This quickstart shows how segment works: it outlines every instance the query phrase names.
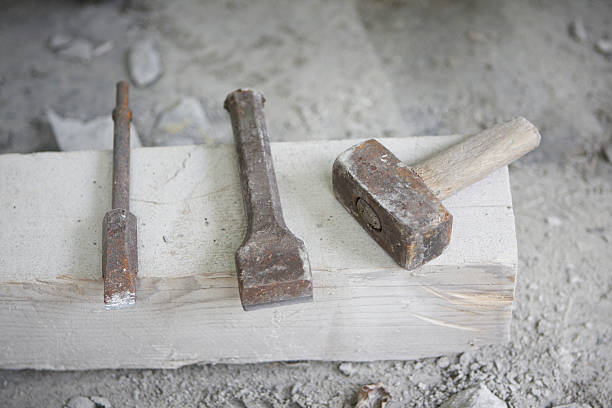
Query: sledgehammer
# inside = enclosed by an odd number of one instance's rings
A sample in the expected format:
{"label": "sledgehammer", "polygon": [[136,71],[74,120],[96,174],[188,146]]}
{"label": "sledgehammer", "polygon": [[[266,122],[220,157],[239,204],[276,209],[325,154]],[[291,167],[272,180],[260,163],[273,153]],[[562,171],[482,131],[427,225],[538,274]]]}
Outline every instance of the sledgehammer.
{"label": "sledgehammer", "polygon": [[338,156],[333,165],[332,178],[334,193],[339,201],[374,239],[401,266],[409,270],[417,268],[441,254],[450,241],[453,217],[440,201],[485,177],[494,170],[519,158],[539,145],[540,135],[536,127],[524,118],[518,118],[502,124],[492,127],[412,167],[408,167],[376,140],[372,139],[350,148]]}

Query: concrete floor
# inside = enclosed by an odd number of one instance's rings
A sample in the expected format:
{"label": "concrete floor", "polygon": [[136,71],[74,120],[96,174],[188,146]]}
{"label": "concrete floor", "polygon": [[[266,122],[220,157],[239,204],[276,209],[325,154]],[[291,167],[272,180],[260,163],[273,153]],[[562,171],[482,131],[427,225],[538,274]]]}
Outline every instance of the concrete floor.
{"label": "concrete floor", "polygon": [[[194,365],[175,370],[107,370],[80,372],[0,371],[0,405],[8,407],[63,406],[70,397],[100,395],[109,399],[115,407],[155,406],[312,407],[351,407],[361,384],[382,381],[393,396],[392,406],[438,406],[455,392],[481,382],[513,407],[548,407],[572,403],[595,407],[612,406],[612,298],[612,165],[602,150],[612,142],[612,58],[595,51],[595,41],[612,36],[612,1],[543,1],[405,1],[365,0],[284,2],[267,0],[252,4],[246,1],[200,2],[193,0],[170,3],[159,1],[108,1],[4,2],[0,16],[0,143],[0,152],[26,152],[58,149],[43,113],[48,106],[64,116],[87,119],[110,113],[115,81],[127,76],[125,53],[140,38],[153,38],[162,57],[165,73],[154,85],[132,90],[135,123],[144,145],[153,145],[152,130],[158,113],[186,95],[198,98],[211,125],[207,143],[230,143],[230,126],[220,104],[227,92],[244,85],[262,90],[268,98],[267,113],[272,140],[328,139],[474,132],[492,123],[521,115],[536,123],[544,137],[540,149],[510,167],[520,256],[511,343],[449,358],[448,368],[435,359],[354,364],[354,374],[347,376],[338,371],[338,363],[303,362],[250,365]],[[62,59],[46,45],[50,35],[64,32],[97,43],[113,40],[113,50],[86,63]],[[571,36],[568,25],[579,17],[584,23],[588,38],[580,42]]]}

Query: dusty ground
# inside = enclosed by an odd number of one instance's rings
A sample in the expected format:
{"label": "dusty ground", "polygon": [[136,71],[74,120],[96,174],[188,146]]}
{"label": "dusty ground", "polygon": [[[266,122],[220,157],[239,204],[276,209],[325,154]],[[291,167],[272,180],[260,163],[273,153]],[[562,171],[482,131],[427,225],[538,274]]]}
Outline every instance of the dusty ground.
{"label": "dusty ground", "polygon": [[[511,343],[449,358],[448,367],[443,359],[355,364],[352,376],[341,374],[336,363],[301,362],[252,365],[196,365],[174,370],[109,370],[82,372],[0,371],[0,405],[8,407],[62,406],[73,395],[103,395],[116,406],[344,407],[354,403],[360,384],[382,381],[393,395],[393,406],[437,406],[458,390],[482,382],[513,407],[547,407],[577,402],[600,408],[612,406],[612,298],[612,165],[601,150],[612,141],[612,59],[595,51],[594,41],[612,36],[612,3],[608,1],[349,1],[259,2],[254,5],[238,0],[212,4],[148,2],[68,2],[2,5],[0,28],[0,152],[27,152],[57,148],[42,114],[47,106],[66,116],[86,119],[109,113],[114,81],[127,75],[124,53],[135,40],[148,36],[154,38],[162,56],[165,73],[157,83],[133,92],[135,122],[144,144],[152,144],[150,133],[157,113],[183,95],[199,98],[213,127],[206,142],[229,142],[229,126],[219,103],[228,91],[244,85],[263,90],[268,98],[269,119],[273,140],[400,135],[466,133],[517,115],[526,116],[540,128],[544,139],[540,149],[511,167],[520,259]],[[86,63],[63,60],[46,47],[48,37],[63,31],[99,42],[113,40],[113,50]],[[579,43],[567,29],[575,18],[582,18],[589,38]]]}

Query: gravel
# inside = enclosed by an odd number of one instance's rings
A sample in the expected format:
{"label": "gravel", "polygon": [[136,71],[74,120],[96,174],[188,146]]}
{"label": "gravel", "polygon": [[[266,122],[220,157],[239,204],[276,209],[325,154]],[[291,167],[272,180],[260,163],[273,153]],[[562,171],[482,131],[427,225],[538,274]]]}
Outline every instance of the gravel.
{"label": "gravel", "polygon": [[496,396],[483,384],[478,385],[464,390],[454,395],[443,404],[439,408],[507,408],[507,404]]}

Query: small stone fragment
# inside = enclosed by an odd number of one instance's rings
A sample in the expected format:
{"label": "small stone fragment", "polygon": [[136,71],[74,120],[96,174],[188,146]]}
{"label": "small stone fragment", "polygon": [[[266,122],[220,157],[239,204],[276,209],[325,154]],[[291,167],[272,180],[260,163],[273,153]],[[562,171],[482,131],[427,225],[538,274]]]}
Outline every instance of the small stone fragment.
{"label": "small stone fragment", "polygon": [[486,35],[483,33],[478,31],[472,30],[468,30],[466,33],[466,37],[471,41],[475,43],[480,43],[486,41]]}
{"label": "small stone fragment", "polygon": [[196,144],[201,144],[206,141],[211,142],[211,138],[207,137],[208,131],[211,127],[199,101],[194,98],[188,97],[182,99],[175,105],[159,114],[157,121],[153,130],[153,144],[162,146]]}
{"label": "small stone fragment", "polygon": [[67,408],[96,408],[95,403],[90,400],[89,398],[81,396],[77,396],[69,399],[66,405]]}
{"label": "small stone fragment", "polygon": [[50,37],[47,44],[52,51],[58,51],[62,49],[67,47],[73,39],[72,37],[66,34],[60,34],[56,34]]}
{"label": "small stone fragment", "polygon": [[507,408],[507,404],[492,393],[483,383],[462,391],[454,395],[439,407],[441,408]]}
{"label": "small stone fragment", "polygon": [[553,216],[549,216],[545,218],[546,223],[554,227],[562,226],[563,222],[559,217]]}
{"label": "small stone fragment", "polygon": [[612,41],[607,39],[599,39],[595,44],[595,48],[597,52],[606,56],[612,54]]}
{"label": "small stone fragment", "polygon": [[450,366],[450,361],[448,357],[444,356],[441,357],[436,360],[436,365],[440,368],[446,368]]}
{"label": "small stone fragment", "polygon": [[90,400],[95,403],[96,407],[97,408],[112,408],[112,405],[108,399],[103,397],[97,396],[92,396],[91,395]]}
{"label": "small stone fragment", "polygon": [[338,367],[339,371],[346,376],[350,376],[354,374],[356,370],[354,366],[350,363],[346,362],[345,363],[341,363]]}
{"label": "small stone fragment", "polygon": [[575,403],[571,403],[569,404],[553,406],[552,408],[592,408],[592,406],[588,404]]}
{"label": "small stone fragment", "polygon": [[[82,121],[77,119],[67,118],[63,118],[51,109],[47,109],[46,116],[56,140],[57,146],[63,151],[94,150],[111,150],[113,147],[113,139],[114,125],[111,114],[95,118],[89,121]],[[141,142],[134,126],[131,124],[130,131],[131,147],[141,147]]]}
{"label": "small stone fragment", "polygon": [[464,352],[460,355],[459,360],[460,366],[467,367],[472,360],[472,357],[470,353],[468,352]]}
{"label": "small stone fragment", "polygon": [[156,50],[152,40],[148,39],[144,39],[134,44],[130,49],[128,56],[128,66],[131,78],[135,85],[139,87],[145,87],[157,81],[161,76],[163,72],[161,57]]}
{"label": "small stone fragment", "polygon": [[385,390],[381,382],[379,382],[376,384],[364,385],[359,392],[355,408],[373,408],[377,407],[384,408],[390,400],[391,398],[390,394]]}
{"label": "small stone fragment", "polygon": [[112,41],[107,41],[103,43],[98,45],[93,49],[92,54],[95,57],[100,56],[107,53],[111,51],[114,45]]}
{"label": "small stone fragment", "polygon": [[583,42],[587,40],[588,36],[582,20],[581,18],[576,18],[569,24],[569,30],[570,34],[575,40],[579,42]]}
{"label": "small stone fragment", "polygon": [[76,39],[70,42],[67,46],[62,48],[58,51],[58,55],[66,59],[71,60],[83,62],[89,61],[93,55],[93,47],[92,43],[86,40],[82,39]]}
{"label": "small stone fragment", "polygon": [[604,145],[602,149],[604,156],[608,162],[612,163],[612,141]]}

